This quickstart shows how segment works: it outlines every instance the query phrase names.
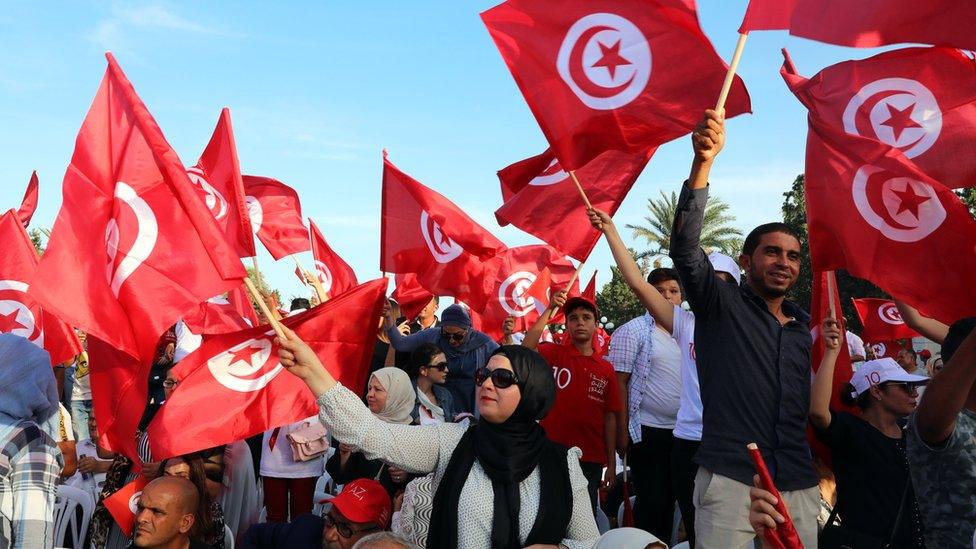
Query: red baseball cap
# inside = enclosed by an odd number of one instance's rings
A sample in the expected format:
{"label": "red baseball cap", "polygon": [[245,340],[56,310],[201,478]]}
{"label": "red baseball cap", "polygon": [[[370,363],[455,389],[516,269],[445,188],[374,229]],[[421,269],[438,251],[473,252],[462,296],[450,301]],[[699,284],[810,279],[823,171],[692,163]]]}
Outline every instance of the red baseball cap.
{"label": "red baseball cap", "polygon": [[346,518],[355,523],[375,523],[385,530],[389,526],[392,505],[389,495],[381,483],[372,479],[356,479],[346,484],[338,495],[321,500],[320,503],[331,501],[333,506]]}

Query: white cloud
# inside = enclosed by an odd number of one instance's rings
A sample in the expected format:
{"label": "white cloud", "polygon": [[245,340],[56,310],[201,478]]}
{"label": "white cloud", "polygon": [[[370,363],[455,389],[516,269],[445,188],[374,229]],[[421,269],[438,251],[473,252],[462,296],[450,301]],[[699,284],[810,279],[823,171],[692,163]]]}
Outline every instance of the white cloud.
{"label": "white cloud", "polygon": [[101,20],[85,37],[105,50],[113,49],[117,51],[127,50],[127,29],[153,29],[203,35],[222,36],[229,36],[233,34],[220,27],[208,25],[182,16],[163,5],[157,4],[146,4],[135,6],[119,3],[111,5],[109,16]]}

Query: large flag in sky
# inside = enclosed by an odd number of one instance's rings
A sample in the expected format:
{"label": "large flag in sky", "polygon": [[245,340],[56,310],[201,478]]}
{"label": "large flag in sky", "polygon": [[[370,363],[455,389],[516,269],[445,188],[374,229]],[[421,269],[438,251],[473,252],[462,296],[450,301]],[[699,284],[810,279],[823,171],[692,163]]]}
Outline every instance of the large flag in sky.
{"label": "large flag in sky", "polygon": [[873,47],[901,43],[920,43],[953,47],[971,50],[976,48],[976,36],[972,32],[971,22],[976,21],[976,3],[961,0],[809,0],[751,0],[739,32],[746,33],[752,30],[788,30],[792,35],[837,45],[857,47]]}
{"label": "large flag in sky", "polygon": [[35,170],[30,177],[20,208],[16,211],[19,218],[25,228],[28,226],[38,204],[39,186],[39,181]]}
{"label": "large flag in sky", "polygon": [[[586,2],[571,0],[510,0],[482,13],[482,19],[564,170],[577,170],[609,149],[646,156],[652,148],[692,131],[705,109],[714,107],[728,69],[700,28],[693,0],[593,0]],[[737,76],[725,108],[728,118],[751,110],[748,94],[743,83]]]}
{"label": "large flag in sky", "polygon": [[243,180],[252,228],[258,237],[275,260],[279,260],[290,255],[310,250],[308,231],[303,222],[300,200],[296,191],[278,180],[267,177],[244,175]]}
{"label": "large flag in sky", "polygon": [[915,47],[888,51],[863,60],[849,61],[830,66],[808,80],[796,79],[796,86],[803,90],[798,96],[816,118],[837,130],[867,138],[899,151],[930,177],[951,188],[976,186],[976,60],[956,49],[932,47]]}
{"label": "large flag in sky", "polygon": [[[561,166],[550,149],[543,153],[507,167],[498,172],[504,203],[494,214],[500,226],[512,224],[580,261],[586,260],[601,235],[590,224],[576,186],[569,175]],[[650,158],[650,154],[632,154],[616,151],[606,151],[578,170],[576,174],[592,205],[613,215],[616,211]]]}
{"label": "large flag in sky", "polygon": [[149,365],[160,334],[203,301],[240,284],[246,273],[236,253],[229,247],[203,202],[199,200],[182,164],[111,54],[107,54],[108,68],[76,140],[76,147],[63,182],[63,203],[29,292],[47,311]]}
{"label": "large flag in sky", "polygon": [[229,109],[225,107],[221,112],[217,125],[209,142],[196,165],[186,170],[199,195],[213,215],[228,242],[240,257],[255,257],[255,247],[233,132]]}
{"label": "large flag in sky", "polygon": [[17,212],[10,210],[0,216],[0,266],[0,333],[11,333],[25,338],[49,353],[52,365],[63,364],[82,352],[81,346],[71,327],[40,307],[38,303],[27,294],[28,288],[38,266],[39,258]]}
{"label": "large flag in sky", "polygon": [[398,169],[384,156],[383,189],[381,223],[380,269],[385,272],[402,273],[415,273],[420,284],[433,294],[454,296],[466,302],[478,311],[485,306],[486,283],[484,279],[485,263],[508,247],[478,224],[456,205],[440,194],[426,187]]}
{"label": "large flag in sky", "polygon": [[[279,360],[274,331],[266,325],[243,331],[209,338],[196,350],[176,365],[170,374],[180,381],[177,388],[149,425],[149,440],[154,458],[166,458],[232,442],[315,414],[319,410],[314,396],[301,379],[285,371]],[[363,327],[374,326],[382,311],[387,280],[379,279],[364,284],[305,312],[283,319],[282,323],[296,332],[316,353],[327,370],[345,387],[364,387],[376,332]]]}
{"label": "large flag in sky", "polygon": [[331,299],[358,285],[355,272],[329,245],[313,221],[309,218],[311,244],[314,260],[315,270],[323,289]]}
{"label": "large flag in sky", "polygon": [[913,338],[919,335],[905,323],[895,302],[887,299],[870,298],[852,299],[863,328],[861,336],[864,341],[874,342]]}
{"label": "large flag in sky", "polygon": [[[854,275],[871,281],[894,297],[910,304],[926,315],[948,324],[972,314],[976,307],[976,286],[972,285],[970,273],[976,272],[976,254],[971,253],[976,239],[976,224],[966,207],[952,191],[922,171],[898,150],[872,139],[845,132],[811,111],[807,147],[805,189],[812,267],[821,271],[844,269]],[[792,91],[806,104],[811,103],[805,88],[806,79],[792,73],[788,62],[781,71]],[[953,258],[952,268],[932,269],[933,265],[942,265],[947,257]]]}

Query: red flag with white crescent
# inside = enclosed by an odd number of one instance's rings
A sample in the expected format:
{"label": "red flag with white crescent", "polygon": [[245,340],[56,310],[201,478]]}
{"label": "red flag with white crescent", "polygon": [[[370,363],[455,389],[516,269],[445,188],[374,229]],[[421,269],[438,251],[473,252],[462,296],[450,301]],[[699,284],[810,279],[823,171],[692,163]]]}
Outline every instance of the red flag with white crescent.
{"label": "red flag with white crescent", "polygon": [[[576,259],[585,262],[601,234],[590,225],[578,191],[570,176],[561,166],[550,149],[541,154],[506,167],[498,172],[504,203],[494,214],[500,226],[511,224],[536,237]],[[653,149],[650,154],[631,154],[615,151],[604,152],[578,170],[576,175],[593,206],[614,215],[651,156]]]}
{"label": "red flag with white crescent", "polygon": [[52,366],[66,362],[82,352],[81,346],[71,327],[46,311],[27,293],[38,266],[39,260],[35,249],[21,222],[18,213],[11,210],[0,216],[0,262],[0,333],[11,333],[25,338],[49,352]]}
{"label": "red flag with white crescent", "polygon": [[863,327],[861,336],[864,341],[885,341],[901,339],[910,339],[920,335],[905,323],[894,301],[890,300],[874,298],[851,299]]}
{"label": "red flag with white crescent", "polygon": [[[976,239],[976,224],[965,205],[951,190],[921,170],[900,151],[875,140],[842,131],[813,111],[809,113],[805,189],[812,265],[815,270],[846,270],[853,275],[873,282],[895,298],[906,302],[928,316],[949,324],[960,318],[971,316],[976,308],[976,287],[971,282],[969,273],[976,272],[976,255],[959,250],[971,250]],[[811,104],[805,86],[807,80],[793,73],[788,63],[781,71],[787,83],[804,104]],[[947,257],[953,257],[954,269],[932,269],[932,265],[941,265]],[[933,287],[939,288],[938,292],[927,291]]]}
{"label": "red flag with white crescent", "polygon": [[144,487],[149,483],[149,479],[140,475],[117,491],[104,499],[104,505],[127,538],[132,536],[136,516],[138,512],[138,503]]}
{"label": "red flag with white crescent", "polygon": [[243,180],[252,228],[255,233],[275,260],[279,260],[290,255],[310,250],[308,231],[304,224],[301,209],[301,205],[297,192],[280,181],[267,177],[244,175]]}
{"label": "red flag with white crescent", "polygon": [[329,245],[313,221],[309,219],[311,245],[313,254],[315,269],[315,274],[318,278],[325,292],[331,299],[358,285],[355,272]]}
{"label": "red flag with white crescent", "polygon": [[38,204],[39,186],[39,181],[35,170],[30,178],[20,207],[17,214],[23,225],[26,229],[30,222]]}
{"label": "red flag with white crescent", "polygon": [[871,349],[876,359],[887,358],[897,359],[898,355],[905,347],[896,340],[890,340],[867,342],[870,340],[865,340],[865,345]]}
{"label": "red flag with white crescent", "polygon": [[[706,108],[713,108],[726,76],[727,67],[699,26],[694,0],[549,0],[509,0],[480,14],[523,96],[564,169],[576,171],[609,149],[645,156],[653,148],[692,131]],[[725,108],[728,118],[750,111],[750,101],[742,80],[736,77]]]}
{"label": "red flag with white crescent", "polygon": [[[314,396],[300,379],[285,370],[279,362],[274,331],[265,325],[243,331],[211,337],[174,367],[170,374],[179,381],[176,389],[160,409],[149,426],[149,440],[154,458],[166,458],[232,442],[315,414],[318,409]],[[327,370],[345,387],[361,387],[365,384],[375,333],[364,326],[374,326],[382,311],[387,280],[379,279],[364,284],[305,312],[282,319],[282,323],[296,332],[316,353]]]}
{"label": "red flag with white crescent", "polygon": [[187,169],[190,181],[194,184],[194,189],[212,214],[228,242],[240,257],[255,257],[255,249],[249,214],[249,209],[246,201],[229,110],[226,106],[222,110],[215,129],[210,140],[195,166]]}

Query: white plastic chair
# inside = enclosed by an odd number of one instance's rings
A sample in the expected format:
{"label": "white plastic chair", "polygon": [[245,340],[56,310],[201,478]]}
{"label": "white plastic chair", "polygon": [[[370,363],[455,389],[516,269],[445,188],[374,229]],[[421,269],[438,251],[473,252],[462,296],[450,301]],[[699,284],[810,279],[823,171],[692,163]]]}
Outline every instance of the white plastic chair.
{"label": "white plastic chair", "polygon": [[229,526],[226,523],[224,526],[224,549],[234,549],[235,545],[235,539],[234,534]]}
{"label": "white plastic chair", "polygon": [[[621,503],[618,509],[617,518],[617,526],[620,527],[623,525],[624,509],[624,502]],[[630,496],[630,501],[632,509],[636,499],[636,496]]]}
{"label": "white plastic chair", "polygon": [[[65,546],[66,536],[70,525],[71,539],[74,547],[81,547],[83,543],[94,508],[95,502],[88,491],[60,484],[56,500],[54,518],[54,529],[56,544]],[[78,507],[82,510],[80,520],[77,514]]]}
{"label": "white plastic chair", "polygon": [[598,506],[596,510],[596,516],[595,514],[596,523],[598,530],[601,535],[607,532],[610,528],[610,524],[608,518],[602,509]]}
{"label": "white plastic chair", "polygon": [[331,489],[332,481],[331,476],[327,473],[323,473],[317,480],[313,495],[313,507],[312,512],[317,515],[321,516],[323,513],[323,504],[319,502],[331,494],[330,489]]}

